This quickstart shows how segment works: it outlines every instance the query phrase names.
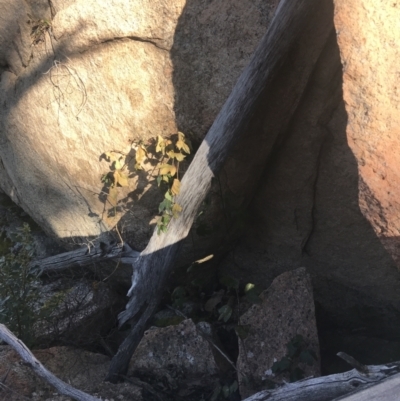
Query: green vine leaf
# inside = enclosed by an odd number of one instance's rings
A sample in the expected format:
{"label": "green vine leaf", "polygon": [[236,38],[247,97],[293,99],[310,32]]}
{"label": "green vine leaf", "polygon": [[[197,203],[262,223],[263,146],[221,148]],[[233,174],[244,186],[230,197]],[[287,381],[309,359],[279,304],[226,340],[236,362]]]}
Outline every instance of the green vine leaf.
{"label": "green vine leaf", "polygon": [[163,213],[166,210],[170,210],[172,206],[172,201],[167,199],[164,199],[159,205],[159,213]]}
{"label": "green vine leaf", "polygon": [[312,366],[317,359],[317,357],[314,351],[307,349],[308,350],[304,350],[300,353],[299,360],[304,363],[305,363],[310,366]]}
{"label": "green vine leaf", "polygon": [[276,373],[281,373],[287,371],[288,371],[291,366],[291,360],[287,357],[283,357],[280,361],[274,362],[271,369],[273,373],[278,374]]}
{"label": "green vine leaf", "polygon": [[225,305],[218,309],[219,315],[220,313],[218,320],[222,320],[226,323],[230,318],[232,314],[233,311],[231,306],[229,305]]}
{"label": "green vine leaf", "polygon": [[170,191],[169,189],[165,194],[164,197],[171,202],[173,202],[173,196]]}

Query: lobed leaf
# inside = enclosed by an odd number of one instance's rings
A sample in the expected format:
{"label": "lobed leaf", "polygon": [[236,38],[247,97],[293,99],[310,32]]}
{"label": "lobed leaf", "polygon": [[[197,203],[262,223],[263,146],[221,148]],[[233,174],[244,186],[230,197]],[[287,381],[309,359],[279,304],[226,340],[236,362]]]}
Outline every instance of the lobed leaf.
{"label": "lobed leaf", "polygon": [[181,183],[178,179],[174,179],[173,183],[171,187],[171,193],[175,196],[179,194],[180,193],[180,189]]}
{"label": "lobed leaf", "polygon": [[179,152],[178,153],[173,151],[168,151],[170,152],[167,152],[168,157],[172,158],[170,159],[175,159],[180,162],[183,161],[186,156]]}
{"label": "lobed leaf", "polygon": [[159,174],[163,176],[170,174],[172,176],[174,176],[176,174],[177,170],[175,166],[170,164],[164,164],[159,167]]}
{"label": "lobed leaf", "polygon": [[183,133],[179,132],[178,133],[178,140],[176,144],[177,149],[182,150],[186,153],[189,154],[190,154],[190,149],[185,140],[185,136]]}
{"label": "lobed leaf", "polygon": [[143,145],[139,145],[137,150],[136,151],[135,161],[136,160],[135,168],[141,170],[139,169],[143,169],[143,164],[147,157],[147,152]]}
{"label": "lobed leaf", "polygon": [[128,176],[126,173],[122,173],[120,170],[116,170],[114,173],[114,183],[119,185],[122,187],[127,187],[128,185]]}
{"label": "lobed leaf", "polygon": [[165,153],[166,143],[163,138],[159,135],[158,134],[156,148],[156,152],[160,152],[164,155]]}

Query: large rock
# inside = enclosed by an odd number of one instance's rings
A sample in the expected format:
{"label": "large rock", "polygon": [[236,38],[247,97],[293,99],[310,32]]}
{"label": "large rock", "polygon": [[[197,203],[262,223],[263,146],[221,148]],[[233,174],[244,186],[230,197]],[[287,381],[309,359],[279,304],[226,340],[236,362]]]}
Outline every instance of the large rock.
{"label": "large rock", "polygon": [[[100,179],[106,165],[99,163],[99,157],[104,151],[116,149],[126,150],[129,138],[143,139],[176,131],[173,108],[172,66],[168,51],[173,39],[174,27],[182,7],[178,2],[171,8],[162,2],[153,5],[159,14],[155,13],[149,4],[120,1],[109,3],[77,1],[69,3],[55,2],[56,11],[51,28],[36,39],[22,34],[32,51],[32,56],[24,69],[18,69],[8,57],[1,79],[1,101],[3,108],[1,119],[2,143],[1,157],[3,164],[2,187],[35,218],[37,222],[58,238],[96,236],[108,228],[102,217],[102,204],[99,199],[102,186]],[[19,23],[27,29],[37,23],[35,19],[50,18],[47,12],[29,19],[24,12]],[[1,25],[7,30],[12,20],[4,20]],[[142,213],[143,225],[147,223],[148,214]],[[158,42],[151,41],[153,36],[162,39]],[[127,15],[133,17],[124,23]]]}
{"label": "large rock", "polygon": [[400,212],[400,190],[399,186],[400,162],[400,116],[398,112],[400,101],[400,88],[398,84],[398,60],[400,56],[400,50],[397,45],[400,39],[399,21],[400,17],[400,4],[396,2],[377,1],[371,4],[367,1],[351,2],[336,0],[335,5],[337,11],[335,15],[335,23],[343,70],[343,98],[348,119],[346,132],[349,147],[355,158],[359,177],[359,191],[358,195],[360,211],[373,230],[376,236],[396,263],[400,268],[400,222],[398,217]]}
{"label": "large rock", "polygon": [[[236,263],[240,267],[238,275],[267,287],[277,275],[296,266],[306,266],[312,276],[318,313],[323,323],[344,325],[353,329],[363,329],[376,336],[397,336],[400,319],[399,265],[398,259],[400,220],[399,190],[400,184],[399,142],[400,118],[396,111],[400,105],[400,97],[396,77],[398,54],[400,8],[397,2],[334,1],[335,10],[329,16],[335,27],[319,58],[288,129],[268,145],[269,162],[259,165],[263,172],[262,178],[256,183],[257,193],[250,207],[250,215],[244,240],[235,252]],[[272,123],[264,118],[274,106],[267,104],[255,117],[261,127],[254,138],[272,138],[265,130]],[[300,55],[293,63],[297,67],[302,61]],[[225,268],[232,269],[232,263],[227,263]],[[259,145],[266,147],[264,140]]]}
{"label": "large rock", "polygon": [[[271,381],[281,383],[288,380],[289,372],[294,376],[295,369],[301,369],[305,377],[320,375],[319,346],[311,281],[309,276],[304,268],[300,268],[293,271],[285,273],[276,278],[270,287],[260,295],[262,302],[258,305],[253,305],[240,319],[240,325],[249,326],[249,332],[246,338],[239,342],[239,355],[237,363],[238,374],[241,397],[245,398],[271,385]],[[292,358],[292,364],[284,372],[274,375],[271,369],[275,363],[286,357],[288,351],[287,347],[297,336],[301,336],[302,340]],[[310,366],[300,361],[299,356],[302,352],[310,352],[314,352],[317,359],[313,361],[311,354]]]}
{"label": "large rock", "polygon": [[149,0],[134,1],[116,0],[111,1],[55,0],[50,3],[45,0],[31,2],[0,0],[0,142],[0,187],[28,212],[47,232],[61,239],[97,237],[119,221],[133,247],[143,248],[152,232],[157,206],[162,198],[150,175],[144,172],[137,178],[131,180],[130,187],[120,192],[122,210],[116,217],[108,218],[100,178],[108,169],[108,165],[98,157],[108,150],[130,151],[129,140],[146,141],[156,136],[176,133],[178,128],[190,134],[195,143],[202,139],[268,25],[278,1],[246,0],[220,0],[213,2]]}
{"label": "large rock", "polygon": [[146,380],[176,399],[198,400],[202,394],[212,392],[219,383],[218,379],[219,369],[214,359],[212,346],[205,337],[204,332],[211,337],[211,328],[206,322],[199,323],[200,327],[195,325],[191,320],[186,320],[176,326],[169,326],[165,328],[150,328],[145,334],[134,354],[129,367],[128,376],[137,376]]}

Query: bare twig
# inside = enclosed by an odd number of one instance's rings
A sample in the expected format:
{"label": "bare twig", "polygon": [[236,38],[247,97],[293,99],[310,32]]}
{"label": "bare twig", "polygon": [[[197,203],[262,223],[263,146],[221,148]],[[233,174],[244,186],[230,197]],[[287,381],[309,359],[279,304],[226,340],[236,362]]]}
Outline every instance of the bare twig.
{"label": "bare twig", "polygon": [[362,364],[356,360],[356,359],[344,352],[338,352],[337,355],[339,357],[345,361],[351,366],[355,369],[362,373],[367,374],[369,373],[368,367]]}

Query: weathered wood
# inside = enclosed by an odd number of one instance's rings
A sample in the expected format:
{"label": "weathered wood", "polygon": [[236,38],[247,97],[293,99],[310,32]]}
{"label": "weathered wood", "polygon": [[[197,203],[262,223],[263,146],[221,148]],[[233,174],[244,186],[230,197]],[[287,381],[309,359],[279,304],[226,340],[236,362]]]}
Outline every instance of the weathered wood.
{"label": "weathered wood", "polygon": [[95,262],[114,259],[120,259],[122,262],[131,264],[135,262],[139,255],[139,252],[134,251],[126,244],[115,244],[97,243],[99,244],[86,246],[76,250],[60,254],[31,262],[30,267],[31,271],[39,275],[47,273],[58,273],[70,268],[87,266]]}
{"label": "weathered wood", "polygon": [[332,401],[374,401],[378,400],[391,401],[398,401],[400,398],[400,374],[396,374],[396,375],[385,379],[377,384],[370,385],[358,391],[354,394],[348,395],[338,398]]}
{"label": "weathered wood", "polygon": [[118,380],[119,375],[126,373],[130,359],[142,336],[147,319],[153,314],[167,277],[171,270],[182,240],[187,236],[200,205],[210,188],[212,178],[220,171],[229,151],[248,123],[265,87],[273,81],[290,50],[306,23],[308,15],[320,0],[282,0],[270,25],[254,54],[248,66],[243,72],[196,154],[181,183],[181,191],[176,201],[183,209],[179,217],[171,221],[166,234],[158,235],[155,231],[147,247],[141,254],[135,266],[132,278],[132,285],[128,293],[130,298],[125,311],[119,315],[120,324],[136,319],[139,313],[144,313],[128,337],[120,347],[111,364],[107,380],[114,382]]}
{"label": "weathered wood", "polygon": [[30,351],[23,342],[13,335],[13,334],[7,327],[0,323],[0,339],[10,345],[21,357],[35,372],[35,373],[41,377],[56,389],[59,393],[70,397],[79,401],[101,401],[100,399],[75,388],[56,377],[41,364]]}
{"label": "weathered wood", "polygon": [[[399,400],[399,389],[400,377],[398,373],[400,370],[400,361],[386,365],[368,366],[368,373],[363,373],[355,369],[344,373],[330,375],[316,378],[306,379],[298,382],[287,384],[277,389],[262,391],[247,398],[243,401],[326,401],[341,400],[350,401],[395,400]],[[393,393],[396,390],[396,398],[386,398],[386,395]],[[393,376],[393,382],[382,381],[391,376]],[[348,395],[356,391],[357,393],[353,395]],[[381,387],[383,383],[387,384]]]}

